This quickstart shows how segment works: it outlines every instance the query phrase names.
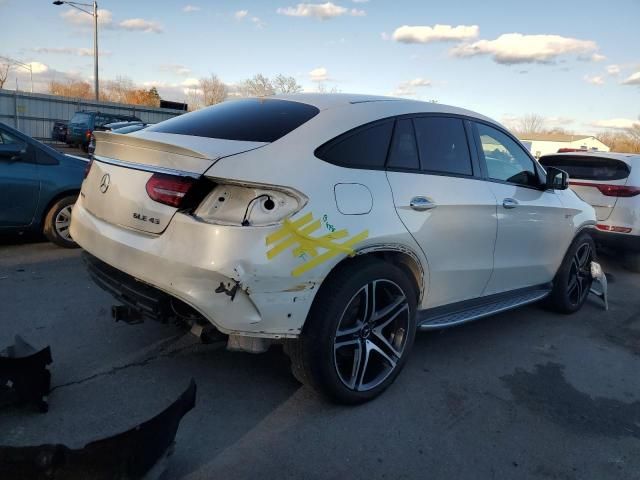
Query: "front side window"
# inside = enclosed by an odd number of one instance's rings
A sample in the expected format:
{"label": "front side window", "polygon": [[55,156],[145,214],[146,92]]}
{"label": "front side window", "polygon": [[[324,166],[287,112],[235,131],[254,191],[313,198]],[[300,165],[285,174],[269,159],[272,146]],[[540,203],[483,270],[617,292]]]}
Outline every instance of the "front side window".
{"label": "front side window", "polygon": [[414,119],[414,123],[422,171],[458,175],[472,175],[473,173],[470,154],[463,122],[461,119],[445,117],[420,117]]}
{"label": "front side window", "polygon": [[478,123],[477,127],[484,160],[486,164],[488,177],[491,179],[526,186],[539,186],[540,184],[534,162],[520,146],[506,134],[494,128]]}
{"label": "front side window", "polygon": [[334,164],[351,168],[383,168],[388,152],[394,121],[390,120],[382,123],[375,124],[345,135],[322,146],[316,152],[316,156],[321,159]]}
{"label": "front side window", "polygon": [[21,146],[25,145],[25,142],[19,139],[14,136],[3,130],[0,130],[0,144],[14,144],[21,145]]}

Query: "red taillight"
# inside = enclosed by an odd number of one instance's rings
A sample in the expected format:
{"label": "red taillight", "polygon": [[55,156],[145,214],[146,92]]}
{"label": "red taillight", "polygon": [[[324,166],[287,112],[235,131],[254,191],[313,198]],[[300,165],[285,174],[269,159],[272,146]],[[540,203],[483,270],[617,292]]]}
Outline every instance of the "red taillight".
{"label": "red taillight", "polygon": [[88,141],[90,139],[92,132],[91,130],[87,130],[85,134],[85,135]]}
{"label": "red taillight", "polygon": [[196,182],[193,178],[176,176],[156,173],[146,182],[146,190],[150,198],[158,202],[175,207],[179,207],[185,196]]}
{"label": "red taillight", "polygon": [[632,197],[640,194],[640,187],[627,186],[623,185],[600,184],[585,182],[570,181],[570,185],[593,187],[598,189],[602,194],[606,196],[619,197]]}
{"label": "red taillight", "polygon": [[93,156],[87,163],[87,164],[84,171],[84,178],[87,178],[93,163]]}
{"label": "red taillight", "polygon": [[597,224],[596,227],[598,230],[610,232],[621,233],[630,233],[632,230],[632,228],[618,226],[614,226],[602,224]]}

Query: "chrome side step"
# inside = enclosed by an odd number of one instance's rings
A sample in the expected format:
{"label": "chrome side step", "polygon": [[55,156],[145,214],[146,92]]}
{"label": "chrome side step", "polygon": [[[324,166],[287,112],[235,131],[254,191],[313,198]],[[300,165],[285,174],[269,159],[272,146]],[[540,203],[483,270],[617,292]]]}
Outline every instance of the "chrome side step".
{"label": "chrome side step", "polygon": [[458,325],[476,320],[541,300],[548,296],[551,290],[547,288],[537,288],[496,295],[480,299],[464,302],[456,305],[418,311],[418,329],[423,330],[440,329]]}

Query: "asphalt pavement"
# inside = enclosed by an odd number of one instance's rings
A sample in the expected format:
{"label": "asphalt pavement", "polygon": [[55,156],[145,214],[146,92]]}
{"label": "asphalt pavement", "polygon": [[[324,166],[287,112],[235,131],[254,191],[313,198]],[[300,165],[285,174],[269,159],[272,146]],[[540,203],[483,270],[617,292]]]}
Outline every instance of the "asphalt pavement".
{"label": "asphalt pavement", "polygon": [[0,244],[0,347],[11,344],[16,333],[37,346],[51,345],[53,355],[50,412],[41,415],[29,407],[0,410],[0,445],[26,445],[53,442],[79,448],[90,441],[123,431],[161,412],[195,379],[199,388],[196,408],[184,417],[176,438],[176,445],[163,479],[243,478],[495,479],[640,479],[640,275],[622,270],[614,257],[602,258],[605,270],[610,273],[610,309],[607,313],[595,296],[574,316],[562,316],[534,305],[438,333],[419,333],[410,360],[394,385],[377,400],[358,407],[333,406],[293,380],[286,355],[277,347],[262,355],[227,352],[221,344],[204,345],[177,326],[149,321],[133,326],[112,321],[109,313],[113,300],[91,282],[80,259],[80,250],[64,250],[46,242],[9,239]]}

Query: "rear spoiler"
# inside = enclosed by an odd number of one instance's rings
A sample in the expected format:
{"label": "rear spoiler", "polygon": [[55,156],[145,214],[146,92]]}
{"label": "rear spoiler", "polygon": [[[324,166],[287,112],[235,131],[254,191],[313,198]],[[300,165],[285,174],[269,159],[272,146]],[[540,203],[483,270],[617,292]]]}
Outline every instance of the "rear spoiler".
{"label": "rear spoiler", "polygon": [[261,147],[268,143],[260,142],[230,140],[141,130],[128,134],[119,134],[111,132],[94,132],[96,143],[95,156],[97,160],[118,160],[134,164],[153,166],[200,175],[210,168],[217,160],[224,157],[241,153]]}
{"label": "rear spoiler", "polygon": [[123,145],[147,149],[156,150],[179,155],[187,156],[204,159],[209,159],[209,157],[203,153],[192,149],[161,141],[145,138],[137,137],[130,135],[126,135],[103,131],[94,131],[93,134],[96,140],[96,153],[106,154],[103,152],[98,152],[98,143],[104,149],[110,149],[109,144]]}

